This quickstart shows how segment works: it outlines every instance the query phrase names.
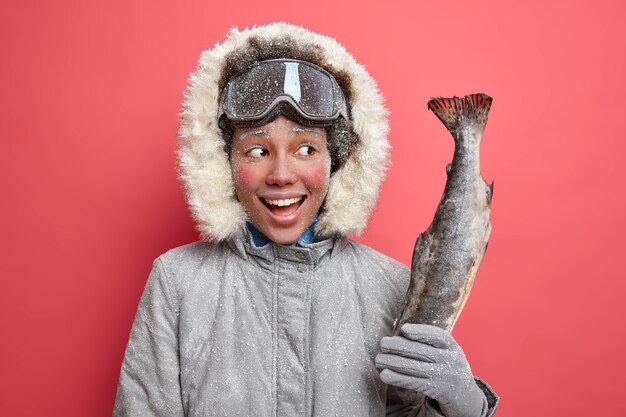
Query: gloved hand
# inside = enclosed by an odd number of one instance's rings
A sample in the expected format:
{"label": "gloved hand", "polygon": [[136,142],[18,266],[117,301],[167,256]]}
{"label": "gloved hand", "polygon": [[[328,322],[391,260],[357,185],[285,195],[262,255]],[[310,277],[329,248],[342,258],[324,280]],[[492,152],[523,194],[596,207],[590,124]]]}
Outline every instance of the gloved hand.
{"label": "gloved hand", "polygon": [[453,338],[450,333],[435,326],[420,324],[404,324],[401,329],[403,336],[385,337],[381,340],[381,352],[374,358],[377,368],[382,369],[380,376],[383,383],[417,391],[437,401],[440,409],[446,417],[480,417],[484,406],[486,410],[486,398],[474,380],[469,365],[461,348]]}

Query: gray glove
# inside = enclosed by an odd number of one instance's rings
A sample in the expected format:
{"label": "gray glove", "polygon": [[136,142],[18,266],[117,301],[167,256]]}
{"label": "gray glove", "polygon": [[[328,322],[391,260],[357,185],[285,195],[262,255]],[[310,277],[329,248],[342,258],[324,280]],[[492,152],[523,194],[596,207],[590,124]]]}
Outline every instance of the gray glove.
{"label": "gray glove", "polygon": [[381,340],[381,353],[376,356],[375,360],[377,368],[382,369],[380,376],[384,383],[419,392],[436,401],[442,413],[447,417],[481,417],[487,410],[486,397],[476,383],[462,349],[453,338],[450,333],[435,326],[420,324],[404,324],[401,329],[403,336],[385,337]]}

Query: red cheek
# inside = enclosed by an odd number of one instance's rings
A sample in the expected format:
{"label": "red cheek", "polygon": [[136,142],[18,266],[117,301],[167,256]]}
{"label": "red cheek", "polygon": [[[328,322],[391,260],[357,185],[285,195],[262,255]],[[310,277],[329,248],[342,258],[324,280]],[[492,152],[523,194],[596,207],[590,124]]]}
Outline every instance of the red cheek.
{"label": "red cheek", "polygon": [[259,173],[254,169],[247,166],[243,164],[237,164],[232,167],[233,173],[233,179],[236,186],[241,187],[248,188],[255,188],[260,179]]}
{"label": "red cheek", "polygon": [[330,173],[329,164],[323,163],[315,164],[308,169],[303,179],[309,188],[314,189],[320,189],[326,187],[328,183]]}

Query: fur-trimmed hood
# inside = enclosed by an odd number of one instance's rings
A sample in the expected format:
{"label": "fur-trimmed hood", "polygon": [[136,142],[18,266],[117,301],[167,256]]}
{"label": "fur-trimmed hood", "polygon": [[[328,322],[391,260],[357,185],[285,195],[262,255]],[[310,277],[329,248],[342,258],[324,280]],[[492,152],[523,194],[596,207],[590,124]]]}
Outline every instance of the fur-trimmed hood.
{"label": "fur-trimmed hood", "polygon": [[354,131],[358,137],[357,147],[346,161],[331,176],[328,193],[316,225],[316,232],[325,236],[361,233],[375,204],[388,161],[388,131],[387,112],[375,81],[335,39],[311,32],[301,27],[283,23],[275,23],[241,31],[233,27],[224,42],[202,53],[196,71],[191,74],[184,98],[179,131],[179,175],[184,186],[191,212],[204,239],[223,240],[233,233],[248,219],[244,209],[236,197],[228,156],[224,148],[225,144],[217,119],[220,93],[227,80],[242,69],[237,68],[257,61],[282,57],[306,60],[325,69],[335,76],[349,100]]}

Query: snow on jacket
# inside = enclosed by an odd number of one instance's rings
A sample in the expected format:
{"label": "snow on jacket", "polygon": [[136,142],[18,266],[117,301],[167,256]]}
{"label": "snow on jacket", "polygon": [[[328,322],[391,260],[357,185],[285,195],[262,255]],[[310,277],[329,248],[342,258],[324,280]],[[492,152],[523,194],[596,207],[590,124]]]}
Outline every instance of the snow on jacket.
{"label": "snow on jacket", "polygon": [[[408,285],[408,267],[361,244],[342,238],[333,238],[310,244],[279,245],[272,243],[256,248],[247,229],[239,231],[222,243],[199,242],[173,249],[156,260],[138,309],[122,368],[113,416],[385,416],[396,416],[441,417],[422,395],[383,384],[373,363],[381,338],[389,334]],[[489,389],[479,382],[489,401],[488,415],[492,415],[496,399]]]}
{"label": "snow on jacket", "polygon": [[[407,284],[407,267],[360,244],[341,238],[329,239],[309,245],[279,245],[271,243],[259,248],[254,246],[249,233],[242,231],[221,244],[197,243],[171,250],[156,261],[136,317],[122,370],[115,413],[119,416],[336,416],[384,416],[386,408],[386,386],[380,380],[373,361],[382,337],[389,334]],[[414,394],[406,400],[420,401]]]}
{"label": "snow on jacket", "polygon": [[[373,363],[382,337],[388,336],[408,285],[409,268],[344,236],[364,230],[388,163],[387,112],[373,79],[335,40],[291,25],[278,23],[242,31],[232,29],[225,42],[203,53],[186,90],[180,129],[179,170],[192,213],[205,240],[172,250],[156,259],[137,312],[122,367],[114,412],[115,416],[383,416],[439,416],[423,395],[383,384]],[[282,57],[310,61],[335,75],[350,103],[354,133],[359,137],[357,147],[345,163],[331,175],[329,191],[316,224],[316,232],[325,239],[313,244],[255,246],[245,225],[246,213],[236,198],[225,143],[216,120],[221,89],[234,70],[255,61]],[[481,381],[477,381],[489,399],[488,416],[494,412],[495,396]]]}

